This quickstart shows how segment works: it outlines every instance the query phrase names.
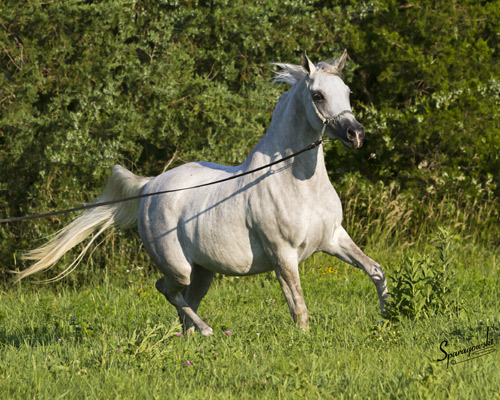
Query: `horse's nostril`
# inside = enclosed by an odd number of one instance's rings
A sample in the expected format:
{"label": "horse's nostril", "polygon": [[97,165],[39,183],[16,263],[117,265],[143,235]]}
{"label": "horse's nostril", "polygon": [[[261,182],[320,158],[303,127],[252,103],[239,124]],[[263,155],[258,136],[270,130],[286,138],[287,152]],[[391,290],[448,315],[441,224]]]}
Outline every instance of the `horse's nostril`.
{"label": "horse's nostril", "polygon": [[352,141],[359,140],[363,140],[365,136],[365,133],[363,127],[358,128],[360,129],[355,129],[354,127],[350,126],[347,130],[347,136],[348,140]]}
{"label": "horse's nostril", "polygon": [[347,138],[352,141],[353,140],[356,138],[356,132],[352,127],[348,127],[347,132]]}

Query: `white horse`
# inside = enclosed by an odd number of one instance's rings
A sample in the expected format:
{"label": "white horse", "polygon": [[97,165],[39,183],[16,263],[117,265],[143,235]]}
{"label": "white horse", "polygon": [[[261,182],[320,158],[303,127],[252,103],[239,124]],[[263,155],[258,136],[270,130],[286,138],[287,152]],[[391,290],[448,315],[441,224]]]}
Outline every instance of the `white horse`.
{"label": "white horse", "polygon": [[[294,321],[305,331],[308,327],[308,313],[301,289],[298,265],[315,252],[323,251],[363,270],[369,275],[376,287],[382,312],[387,294],[386,281],[380,266],[364,254],[352,240],[341,225],[342,209],[338,195],[330,183],[324,162],[323,149],[320,145],[282,164],[211,186],[153,196],[134,201],[98,207],[86,212],[66,227],[47,244],[28,253],[26,258],[37,262],[19,274],[18,279],[49,268],[67,251],[92,233],[98,231],[73,263],[54,279],[58,279],[70,273],[78,264],[86,250],[99,234],[113,225],[123,228],[137,224],[144,246],[164,276],[156,282],[156,287],[177,310],[185,331],[190,334],[196,327],[202,335],[211,335],[214,331],[196,314],[199,304],[208,291],[215,273],[242,276],[271,271],[275,271]],[[303,53],[301,65],[276,63],[281,68],[274,81],[292,84],[291,88],[281,96],[274,112],[269,130],[240,166],[230,167],[204,162],[187,163],[153,178],[138,177],[120,166],[114,166],[100,202],[131,196],[193,186],[234,176],[280,159],[296,152],[321,138],[324,133],[332,139],[339,139],[347,148],[359,148],[363,143],[364,131],[351,112],[348,88],[340,77],[347,57],[345,53],[331,64],[324,62],[314,65]]]}

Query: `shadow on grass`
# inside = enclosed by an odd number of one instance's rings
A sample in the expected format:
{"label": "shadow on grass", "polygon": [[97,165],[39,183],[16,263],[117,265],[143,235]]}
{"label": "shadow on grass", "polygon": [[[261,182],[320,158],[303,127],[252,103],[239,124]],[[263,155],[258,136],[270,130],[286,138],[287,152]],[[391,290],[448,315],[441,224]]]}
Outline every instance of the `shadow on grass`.
{"label": "shadow on grass", "polygon": [[68,326],[55,327],[41,324],[40,326],[34,326],[26,327],[14,333],[10,332],[5,329],[0,329],[0,346],[6,346],[18,348],[25,347],[31,347],[44,346],[64,341],[65,342],[71,341],[73,343],[82,343],[86,341],[87,337],[84,329],[75,324],[71,324]]}
{"label": "shadow on grass", "polygon": [[468,342],[482,336],[486,337],[487,328],[489,328],[489,339],[493,339],[494,343],[498,343],[500,336],[500,324],[497,322],[487,324],[480,321],[476,326],[455,326],[450,332],[450,336]]}

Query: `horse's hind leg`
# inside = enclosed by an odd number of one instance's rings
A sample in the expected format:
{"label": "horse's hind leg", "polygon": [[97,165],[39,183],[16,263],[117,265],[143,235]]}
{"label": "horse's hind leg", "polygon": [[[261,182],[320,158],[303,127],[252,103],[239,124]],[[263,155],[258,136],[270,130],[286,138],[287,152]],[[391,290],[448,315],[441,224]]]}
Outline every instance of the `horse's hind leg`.
{"label": "horse's hind leg", "polygon": [[166,298],[170,303],[176,307],[181,320],[189,319],[204,337],[214,334],[212,328],[203,321],[186,301],[183,295],[183,290],[189,285],[183,283],[171,276],[164,276],[156,282],[156,287]]}
{"label": "horse's hind leg", "polygon": [[[211,271],[204,268],[198,265],[194,265],[190,285],[184,289],[183,294],[185,300],[190,305],[194,312],[197,312],[200,303],[207,293],[209,289],[215,274]],[[185,315],[180,315],[181,322],[183,325],[184,330],[186,334],[191,334],[194,330],[194,324],[193,320]]]}
{"label": "horse's hind leg", "polygon": [[329,248],[325,251],[330,254],[335,256],[344,261],[363,270],[369,275],[377,290],[382,314],[383,314],[384,310],[385,301],[388,295],[385,276],[379,264],[364,254],[361,250],[352,240],[342,226],[339,226],[335,231],[331,242]]}

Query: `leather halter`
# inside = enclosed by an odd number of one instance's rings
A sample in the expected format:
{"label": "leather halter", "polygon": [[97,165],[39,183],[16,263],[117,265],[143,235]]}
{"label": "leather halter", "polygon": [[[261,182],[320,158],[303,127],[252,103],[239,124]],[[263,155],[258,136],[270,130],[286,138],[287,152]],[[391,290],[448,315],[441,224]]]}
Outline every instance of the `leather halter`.
{"label": "leather halter", "polygon": [[327,118],[321,113],[311,95],[310,84],[310,78],[311,77],[307,76],[306,81],[306,86],[308,90],[308,95],[310,100],[317,115],[322,122],[323,126],[321,136],[323,136],[325,130],[328,125],[332,127],[340,121],[341,117],[347,114],[353,114],[351,110],[346,110],[342,111],[335,116]]}

